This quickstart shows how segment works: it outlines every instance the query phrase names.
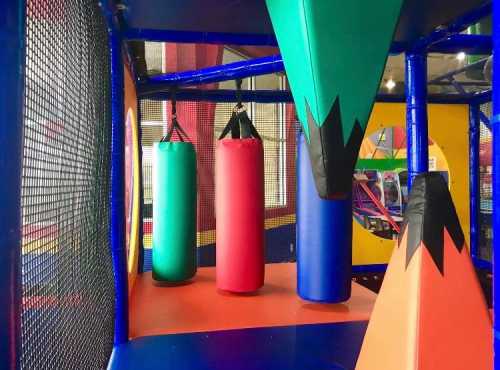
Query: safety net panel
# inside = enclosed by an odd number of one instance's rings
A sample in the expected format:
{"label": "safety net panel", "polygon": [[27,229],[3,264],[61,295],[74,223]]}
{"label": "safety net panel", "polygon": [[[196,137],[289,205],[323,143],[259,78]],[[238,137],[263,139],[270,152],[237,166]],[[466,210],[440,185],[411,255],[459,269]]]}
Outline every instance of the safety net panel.
{"label": "safety net panel", "polygon": [[106,23],[95,0],[27,0],[27,31],[26,88],[24,130],[25,134],[22,193],[23,246],[22,251],[22,277],[23,297],[21,330],[22,338],[21,364],[23,369],[103,369],[107,367],[113,344],[114,320],[114,287],[109,242],[110,105],[109,60]]}
{"label": "safety net panel", "polygon": [[[284,262],[294,260],[295,252],[295,194],[296,124],[294,104],[279,104],[247,103],[246,108],[263,141],[264,150],[265,194],[266,262]],[[215,210],[214,206],[215,190],[214,182],[215,148],[218,137],[228,122],[234,107],[234,103],[188,102],[177,102],[177,114],[179,122],[195,146],[197,154],[198,194],[197,230],[198,262],[200,266],[215,265]],[[152,179],[152,144],[160,141],[167,131],[171,107],[170,103],[144,100],[141,103],[141,121],[143,184],[144,193],[143,202],[143,236],[144,256],[142,265],[144,271],[151,270],[152,226],[152,206],[153,202]]]}
{"label": "safety net panel", "polygon": [[[491,261],[492,253],[492,134],[490,129],[482,122],[480,128],[480,227],[479,248],[478,253],[480,258],[486,260]],[[488,103],[481,105],[481,112],[489,119],[492,112],[492,104]]]}

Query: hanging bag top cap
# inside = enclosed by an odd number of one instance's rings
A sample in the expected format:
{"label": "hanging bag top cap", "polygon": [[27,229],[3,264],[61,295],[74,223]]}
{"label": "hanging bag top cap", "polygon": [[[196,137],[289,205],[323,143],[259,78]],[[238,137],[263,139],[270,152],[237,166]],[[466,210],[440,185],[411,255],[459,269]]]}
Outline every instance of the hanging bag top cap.
{"label": "hanging bag top cap", "polygon": [[241,139],[254,138],[260,140],[262,140],[258,132],[254,126],[247,113],[246,107],[242,105],[241,88],[242,83],[241,79],[236,81],[237,90],[236,94],[237,98],[237,103],[233,110],[229,121],[223,130],[220,136],[219,135],[219,140],[223,139],[231,130],[231,135],[232,139]]}
{"label": "hanging bag top cap", "polygon": [[172,103],[172,120],[171,125],[168,131],[166,136],[164,136],[159,142],[170,142],[173,136],[174,132],[176,132],[181,142],[190,142],[189,138],[187,134],[184,130],[179,123],[177,119],[176,108],[176,89],[175,86],[172,90],[171,105]]}

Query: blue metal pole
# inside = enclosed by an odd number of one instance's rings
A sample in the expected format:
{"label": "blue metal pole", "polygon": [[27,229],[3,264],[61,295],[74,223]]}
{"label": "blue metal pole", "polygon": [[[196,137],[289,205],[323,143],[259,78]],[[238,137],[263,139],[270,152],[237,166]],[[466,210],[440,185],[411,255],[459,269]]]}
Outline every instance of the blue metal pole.
{"label": "blue metal pole", "polygon": [[164,90],[174,86],[179,86],[204,84],[229,80],[243,79],[248,77],[285,71],[282,59],[280,55],[274,56],[270,56],[209,67],[197,70],[157,75],[149,77],[138,85],[138,92],[140,96],[146,94]]}
{"label": "blue metal pole", "polygon": [[[177,101],[199,101],[222,102],[232,102],[236,103],[238,100],[237,91],[235,90],[215,89],[211,90],[186,88],[184,89],[178,89],[175,94]],[[246,102],[271,103],[282,102],[289,103],[293,102],[293,97],[289,91],[277,90],[241,90],[241,101]],[[172,94],[168,91],[164,92],[160,92],[139,96],[143,99],[163,101],[167,101],[172,98]]]}
{"label": "blue metal pole", "polygon": [[124,33],[124,38],[128,40],[151,41],[160,42],[183,43],[197,43],[212,44],[235,45],[275,46],[278,46],[277,41],[275,36],[271,34],[239,34],[231,33],[209,32],[184,31],[174,30],[143,29],[133,28],[129,28]]}
{"label": "blue metal pole", "polygon": [[484,4],[474,9],[460,17],[446,27],[439,27],[429,35],[421,38],[411,46],[411,50],[425,50],[435,44],[444,40],[450,36],[461,32],[471,25],[475,24],[485,17],[491,14],[492,10],[492,6],[491,2],[485,2]]}
{"label": "blue metal pole", "polygon": [[420,52],[415,52],[406,54],[406,101],[407,105],[406,112],[407,150],[408,176],[408,191],[410,191],[413,180],[419,173],[428,172],[428,129],[427,106],[427,57],[426,53]]}
{"label": "blue metal pole", "polygon": [[[500,160],[500,58],[497,57],[493,58],[493,79],[492,83],[493,93],[493,115],[491,119],[492,131],[492,151],[493,167],[492,171],[493,219],[493,241],[492,245],[493,253],[493,306],[494,328],[494,370],[500,370],[500,319],[499,321],[500,313],[500,272],[499,268],[500,258]],[[493,55],[500,56],[500,0],[493,0]]]}
{"label": "blue metal pole", "polygon": [[[139,208],[139,242],[138,265],[138,273],[142,273],[144,270],[144,191],[143,156],[143,151],[141,146],[139,149],[139,174],[138,172],[139,180],[139,191],[140,195]],[[142,139],[143,135],[142,128],[142,115],[141,100],[137,98],[137,129],[138,141],[139,145],[142,145]]]}
{"label": "blue metal pole", "polygon": [[113,262],[115,283],[115,346],[128,341],[128,283],[125,238],[125,151],[124,94],[124,67],[122,53],[122,37],[115,25],[111,24],[109,28],[109,37],[111,64],[111,111],[112,115],[111,180],[111,249]]}
{"label": "blue metal pole", "polygon": [[[182,43],[201,43],[212,44],[235,45],[278,46],[275,35],[271,34],[247,34],[169,30],[146,29],[130,28],[124,31],[124,39],[130,40]],[[481,39],[481,35],[477,39],[469,37],[474,35],[461,35],[454,39],[452,35],[457,34],[491,13],[491,4],[486,4],[464,15],[447,27],[441,27],[428,36],[418,40],[417,44],[424,49],[428,46],[432,47],[432,52],[447,53],[455,53],[461,51],[465,51],[471,54],[487,54],[488,42],[487,38]],[[390,54],[398,54],[404,52],[409,45],[394,42],[391,47]],[[442,41],[442,45],[438,44]],[[466,49],[461,50],[457,48]]]}
{"label": "blue metal pole", "polygon": [[21,278],[21,251],[22,245],[21,194],[23,151],[23,119],[24,97],[25,49],[25,34],[26,2],[21,0],[7,0],[2,3],[2,10],[0,14],[0,41],[2,45],[0,53],[0,87],[0,172],[3,176],[0,186],[0,259],[1,263],[0,272],[0,367],[13,370],[20,368],[22,283]]}
{"label": "blue metal pole", "polygon": [[[284,72],[284,64],[281,55],[275,55],[241,61],[194,70],[174,73],[160,74],[139,80],[137,85],[138,95],[142,97],[167,90],[174,86],[198,85],[240,79],[255,76],[275,73]],[[471,66],[468,66],[439,77],[435,80],[441,80],[459,73],[471,68]],[[464,50],[458,47],[456,51]],[[484,64],[486,60],[478,62]]]}
{"label": "blue metal pole", "polygon": [[470,245],[471,255],[473,259],[478,258],[479,236],[479,215],[480,211],[479,178],[479,164],[480,122],[479,113],[480,109],[478,105],[474,104],[469,106],[469,157],[470,207]]}
{"label": "blue metal pole", "polygon": [[490,55],[492,51],[492,37],[487,35],[454,34],[430,46],[427,51],[446,54],[453,54],[461,52],[464,52],[470,55]]}
{"label": "blue metal pole", "polygon": [[487,90],[482,92],[473,94],[471,98],[471,103],[474,104],[483,104],[492,101],[492,92],[491,90]]}
{"label": "blue metal pole", "polygon": [[[211,90],[186,88],[176,90],[176,99],[179,101],[198,101],[221,102],[237,102],[237,94],[236,90],[227,90],[223,89]],[[286,103],[293,102],[293,97],[289,91],[277,90],[242,90],[241,97],[243,102],[272,103],[277,103],[282,102]],[[458,94],[434,94],[428,96],[428,102],[435,104],[469,104],[470,100],[474,99],[474,95],[470,95],[462,96]],[[406,97],[401,94],[378,94],[376,97],[376,102],[393,103],[402,103],[406,102]],[[140,95],[139,98],[144,99],[162,101],[167,101],[171,99],[172,94],[168,91],[164,91]]]}

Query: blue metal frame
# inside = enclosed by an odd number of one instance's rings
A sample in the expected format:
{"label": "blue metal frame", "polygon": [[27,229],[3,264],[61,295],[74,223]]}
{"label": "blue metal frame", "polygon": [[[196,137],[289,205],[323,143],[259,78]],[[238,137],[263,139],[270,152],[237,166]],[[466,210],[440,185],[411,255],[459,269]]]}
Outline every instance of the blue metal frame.
{"label": "blue metal frame", "polygon": [[476,268],[481,269],[492,271],[493,264],[489,261],[482,259],[477,258],[473,258],[473,263]]}
{"label": "blue metal frame", "polygon": [[193,43],[216,44],[239,45],[272,46],[278,46],[275,35],[257,34],[237,34],[231,33],[209,32],[182,31],[172,30],[140,29],[134,28],[130,28],[124,31],[124,38],[128,40],[135,40],[178,43]]}
{"label": "blue metal frame", "polygon": [[470,55],[490,55],[492,51],[492,37],[487,35],[452,34],[454,35],[449,36],[435,44],[429,46],[426,52],[431,53],[454,54],[462,51]]}
{"label": "blue metal frame", "polygon": [[480,198],[479,189],[480,185],[479,172],[479,155],[480,133],[480,117],[479,115],[480,109],[479,105],[473,104],[469,106],[469,174],[470,212],[470,249],[472,258],[474,259],[478,258],[479,236],[480,224],[479,226]]}
{"label": "blue metal frame", "polygon": [[122,37],[116,11],[113,0],[109,0],[102,7],[108,23],[108,31],[110,54],[111,91],[111,203],[110,239],[115,285],[115,322],[114,345],[119,345],[128,342],[128,281],[125,236],[126,232],[125,223],[125,127],[124,104],[124,71]]}
{"label": "blue metal frame", "polygon": [[[393,43],[390,50],[391,54],[398,54],[406,51],[410,48],[424,50],[431,47],[431,52],[448,53],[455,53],[461,51],[465,51],[471,54],[482,54],[488,47],[488,41],[486,38],[482,39],[468,38],[469,35],[456,35],[468,27],[476,23],[481,19],[491,14],[492,8],[491,3],[487,3],[476,9],[464,15],[446,27],[441,27],[428,36],[420,39],[413,45],[406,45],[402,43]],[[209,32],[145,29],[129,28],[124,31],[124,38],[128,40],[134,40],[183,43],[197,43],[239,45],[272,46],[278,46],[275,35],[269,34],[245,34]]]}
{"label": "blue metal frame", "polygon": [[[173,86],[177,87],[181,86],[196,85],[248,78],[254,76],[283,72],[285,71],[283,61],[281,55],[274,55],[215,66],[208,67],[203,69],[173,73],[161,74],[143,78],[137,82],[137,88],[138,96],[143,97],[164,91],[168,91]],[[451,80],[455,75],[466,71],[471,68],[485,63],[486,59],[445,74],[434,79],[428,83],[436,83],[445,80]],[[475,95],[465,93],[465,91],[461,91],[464,98],[471,98]]]}
{"label": "blue metal frame", "polygon": [[125,343],[128,339],[128,299],[127,268],[125,242],[125,172],[125,135],[124,112],[124,68],[122,56],[122,40],[118,31],[112,30],[109,35],[110,42],[111,64],[112,133],[112,139],[111,154],[112,158],[111,167],[111,243],[115,281],[115,345]]}
{"label": "blue metal frame", "polygon": [[[215,89],[210,90],[185,88],[176,90],[176,97],[177,101],[190,101],[225,102],[237,102],[237,90]],[[272,103],[293,103],[293,97],[289,91],[277,90],[242,90],[241,97],[243,102]],[[469,104],[470,99],[475,95],[471,94],[463,96],[456,94],[433,94],[428,96],[427,103],[438,104]],[[407,98],[403,95],[391,94],[379,94],[375,97],[377,102],[390,103],[405,103]],[[155,92],[157,93],[144,94],[138,98],[143,99],[162,101],[170,101],[172,94],[168,91]]]}
{"label": "blue metal frame", "polygon": [[[500,316],[500,272],[498,268],[500,261],[500,160],[500,58],[493,58],[493,114],[491,120],[493,139],[492,146],[493,168],[492,172],[493,210],[493,293],[494,341],[494,370],[500,370],[500,320],[498,319]],[[493,51],[494,55],[500,55],[500,0],[493,0]]]}
{"label": "blue metal frame", "polygon": [[[143,165],[143,153],[142,148],[139,148],[139,174],[138,172],[139,180],[139,191],[140,195],[139,208],[139,231],[138,229],[139,247],[137,272],[140,273],[143,271],[144,265],[144,227],[143,223],[144,219],[144,188]],[[137,99],[137,128],[138,142],[140,146],[142,142],[142,117],[140,99]]]}
{"label": "blue metal frame", "polygon": [[21,276],[21,259],[22,237],[21,204],[22,169],[23,155],[23,120],[24,98],[26,2],[21,0],[7,0],[2,3],[2,10],[0,14],[0,41],[3,46],[0,52],[0,83],[2,87],[0,91],[0,173],[4,175],[0,185],[0,202],[1,206],[0,219],[0,260],[2,265],[0,269],[0,364],[7,369],[16,369],[20,368],[22,287]]}
{"label": "blue metal frame", "polygon": [[428,128],[427,105],[427,57],[426,53],[415,52],[406,55],[406,91],[407,103],[406,112],[407,148],[408,182],[408,190],[410,190],[414,178],[420,173],[428,172]]}
{"label": "blue metal frame", "polygon": [[282,59],[280,55],[276,55],[260,58],[236,62],[223,65],[215,66],[192,71],[188,71],[152,76],[143,82],[141,81],[137,87],[139,95],[142,95],[166,90],[173,86],[180,86],[204,84],[232,80],[243,79],[249,77],[285,71]]}
{"label": "blue metal frame", "polygon": [[[472,104],[482,104],[493,101],[492,100],[492,89],[485,91],[472,95],[469,103]],[[489,119],[488,122],[489,124]]]}
{"label": "blue metal frame", "polygon": [[485,17],[491,14],[492,10],[492,3],[488,2],[457,19],[446,27],[439,27],[429,35],[420,39],[408,49],[414,52],[422,52],[427,50],[436,44],[444,41],[451,36],[461,32],[470,26],[475,24]]}
{"label": "blue metal frame", "polygon": [[492,129],[490,120],[481,110],[479,114],[480,116],[480,122],[484,124],[491,132]]}
{"label": "blue metal frame", "polygon": [[352,272],[355,273],[374,273],[385,272],[387,269],[388,264],[369,264],[367,265],[353,265],[352,268]]}
{"label": "blue metal frame", "polygon": [[454,80],[455,76],[474,68],[483,68],[486,63],[488,58],[484,58],[480,60],[470,64],[468,64],[458,69],[448,72],[437,77],[428,82],[428,84],[434,84],[438,82],[445,81],[454,85],[457,91],[462,94],[466,94],[465,90],[461,86],[461,84]]}
{"label": "blue metal frame", "polygon": [[[469,130],[469,149],[470,153],[469,162],[470,198],[470,245],[471,257],[476,268],[492,271],[492,264],[490,261],[483,259],[479,256],[480,228],[480,160],[479,154],[480,146],[480,124],[483,123],[491,130],[489,118],[482,112],[478,103],[472,101],[469,106],[470,129]],[[482,104],[488,101],[481,101]]]}
{"label": "blue metal frame", "polygon": [[[215,89],[210,90],[200,89],[187,89],[177,89],[175,95],[177,101],[194,101],[223,102],[237,102],[237,90]],[[277,90],[241,90],[241,100],[244,102],[271,103],[293,103],[293,97],[289,91]],[[143,95],[139,97],[143,99],[162,101],[167,101],[172,98],[172,94],[168,91],[164,91]]]}
{"label": "blue metal frame", "polygon": [[[428,169],[427,122],[427,103],[460,104],[479,104],[491,99],[491,90],[480,93],[464,93],[457,95],[435,95],[427,96],[426,85],[426,52],[441,53],[456,53],[463,51],[469,54],[490,54],[492,47],[492,36],[456,34],[492,12],[492,4],[486,4],[459,18],[447,27],[441,27],[427,37],[421,38],[414,45],[392,44],[391,53],[398,53],[410,50],[407,57],[407,70],[408,80],[406,97],[390,94],[380,94],[376,97],[379,102],[408,102],[408,146],[410,182],[415,175]],[[278,55],[192,71],[154,76],[138,83],[138,93],[140,98],[156,100],[170,100],[169,89],[173,86],[210,83],[284,71],[283,63],[280,56]],[[221,44],[264,45],[276,45],[276,41],[272,35],[248,35],[148,30],[130,30],[126,31],[125,37],[131,39],[179,42],[197,42]],[[185,101],[236,102],[236,92],[232,90],[215,90],[181,89],[177,93],[177,100]],[[288,91],[243,91],[243,100],[263,103],[284,102],[292,102],[293,98]],[[477,264],[484,265],[483,261],[475,259]]]}

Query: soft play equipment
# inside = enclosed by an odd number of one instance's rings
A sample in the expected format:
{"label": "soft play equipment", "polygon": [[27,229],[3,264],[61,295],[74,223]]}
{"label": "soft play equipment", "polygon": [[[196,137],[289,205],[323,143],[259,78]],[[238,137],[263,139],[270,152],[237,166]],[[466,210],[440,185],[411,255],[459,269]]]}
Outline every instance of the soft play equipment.
{"label": "soft play equipment", "polygon": [[[216,274],[217,288],[226,291],[242,293],[255,291],[263,285],[264,278],[264,158],[262,142],[245,111],[241,109],[232,115],[231,119],[221,135],[216,147],[215,189],[216,203]],[[233,138],[223,138],[230,130]],[[240,132],[244,138],[240,139]]]}
{"label": "soft play equipment", "polygon": [[351,192],[352,175],[365,129],[380,82],[401,9],[403,0],[386,0],[382,3],[362,0],[343,1],[339,0],[267,0],[266,2],[279,45],[299,118],[308,141],[314,177],[318,193],[323,198],[347,198]]}
{"label": "soft play equipment", "polygon": [[[191,278],[195,275],[197,266],[196,255],[197,186],[196,175],[196,153],[192,143],[184,141],[183,136],[186,136],[174,117],[172,126],[164,140],[153,145],[153,253],[152,258],[153,276],[155,280],[169,282],[180,282]],[[174,129],[177,129],[181,142],[170,142]]]}
{"label": "soft play equipment", "polygon": [[302,132],[298,137],[297,172],[297,216],[296,227],[297,259],[297,290],[300,297],[307,300],[334,303],[345,301],[349,299],[351,293],[352,217],[351,219],[352,205],[351,198],[339,200],[329,200],[321,199],[317,193],[314,182],[305,136]]}
{"label": "soft play equipment", "polygon": [[439,369],[468,370],[472,369],[483,370],[492,368],[492,347],[484,344],[492,342],[492,321],[466,245],[457,214],[445,181],[439,173],[425,173],[415,178],[411,192],[400,237],[393,254],[374,308],[357,364],[356,370],[432,370]]}

